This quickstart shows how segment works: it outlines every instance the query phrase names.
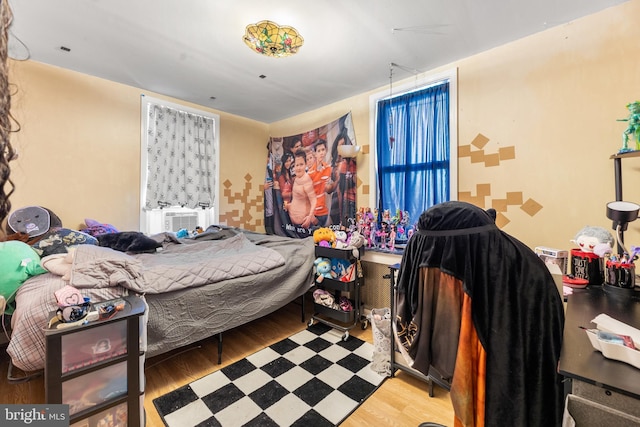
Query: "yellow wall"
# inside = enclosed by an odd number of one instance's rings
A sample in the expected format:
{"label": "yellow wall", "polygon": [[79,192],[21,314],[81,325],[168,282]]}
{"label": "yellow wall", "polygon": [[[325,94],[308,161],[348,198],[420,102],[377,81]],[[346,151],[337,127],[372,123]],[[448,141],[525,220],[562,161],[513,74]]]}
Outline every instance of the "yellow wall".
{"label": "yellow wall", "polygon": [[[484,151],[494,153],[504,146],[515,146],[515,159],[501,162],[499,166],[486,167],[481,163],[472,164],[468,157],[460,159],[460,190],[475,192],[478,184],[491,183],[491,193],[485,202],[506,197],[509,192],[521,192],[525,202],[531,198],[543,207],[536,215],[530,216],[517,206],[510,206],[505,214],[511,222],[502,228],[531,246],[544,245],[561,248],[573,247],[569,240],[585,225],[612,227],[605,215],[605,204],[615,198],[614,187],[613,161],[608,158],[621,148],[621,135],[626,125],[615,120],[627,116],[626,104],[640,98],[640,50],[634,40],[640,40],[640,29],[631,19],[640,12],[640,2],[635,1],[538,34],[459,62],[460,147],[469,143],[480,133],[490,139]],[[629,173],[624,195],[640,202],[640,195],[634,182],[640,162],[626,161],[626,172],[636,171],[635,178]]]}
{"label": "yellow wall", "polygon": [[[122,230],[139,230],[140,165],[140,89],[31,61],[23,62],[11,62],[10,81],[15,85],[16,93],[12,99],[12,111],[22,129],[13,135],[12,142],[19,153],[19,158],[10,164],[16,189],[10,200],[14,208],[32,205],[46,206],[58,214],[67,228],[78,228],[86,217],[110,223]],[[230,223],[238,223],[243,219],[252,221],[263,216],[255,199],[259,196],[258,186],[264,179],[264,166],[253,169],[251,165],[264,164],[266,156],[263,151],[268,137],[268,128],[266,124],[231,115],[162,96],[154,93],[145,94],[220,114],[221,147],[220,188],[228,190],[227,194],[221,194],[220,209],[224,214],[220,218]]]}
{"label": "yellow wall", "polygon": [[[433,70],[458,68],[459,199],[500,210],[499,226],[531,247],[542,245],[568,250],[575,233],[586,224],[611,228],[605,214],[605,203],[614,199],[613,162],[608,158],[621,147],[621,135],[626,126],[616,120],[627,116],[626,104],[640,98],[640,29],[634,17],[640,16],[640,1],[636,0]],[[11,200],[14,208],[34,204],[48,206],[61,216],[65,225],[75,228],[86,216],[109,222],[122,229],[137,229],[139,197],[139,89],[32,62],[12,63],[11,81],[18,87],[12,110],[23,127],[13,138],[21,157],[10,165],[17,190]],[[358,144],[369,148],[369,94],[385,89],[373,87],[371,91],[277,123],[265,124],[218,112],[221,116],[221,211],[223,222],[262,230],[260,186],[264,177],[267,137],[298,133],[331,121],[351,110]],[[640,188],[635,186],[640,168],[640,158],[624,160],[625,199],[640,201]],[[368,205],[369,173],[369,154],[359,155],[359,206]],[[629,244],[640,244],[640,221],[631,225],[625,241]]]}
{"label": "yellow wall", "polygon": [[[640,16],[640,1],[634,0],[625,4],[447,65],[433,72],[458,68],[459,198],[485,208],[494,207],[500,212],[498,221],[501,228],[531,247],[542,246],[569,249],[576,232],[586,225],[611,228],[611,222],[605,217],[605,204],[615,198],[612,154],[621,148],[621,136],[626,124],[615,120],[628,116],[625,104],[640,99],[640,28],[632,17]],[[384,88],[378,88],[372,91],[281,122],[271,123],[271,135],[291,134],[334,118],[347,111],[352,110],[359,145],[369,144],[368,96]],[[623,160],[625,199],[640,202],[640,187],[633,185],[639,181],[640,162],[639,158]],[[629,245],[640,244],[640,221],[630,225],[624,241]],[[368,155],[359,156],[359,176],[368,184]],[[359,203],[369,203],[361,188]]]}

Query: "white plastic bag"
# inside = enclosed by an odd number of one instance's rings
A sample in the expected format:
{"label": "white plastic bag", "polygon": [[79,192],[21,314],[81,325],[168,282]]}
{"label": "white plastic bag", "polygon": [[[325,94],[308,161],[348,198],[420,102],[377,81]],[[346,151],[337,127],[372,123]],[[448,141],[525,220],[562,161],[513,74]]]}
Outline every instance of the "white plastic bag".
{"label": "white plastic bag", "polygon": [[368,317],[372,326],[374,350],[372,358],[371,369],[381,375],[391,376],[391,313],[389,308],[382,308],[380,309],[372,309]]}

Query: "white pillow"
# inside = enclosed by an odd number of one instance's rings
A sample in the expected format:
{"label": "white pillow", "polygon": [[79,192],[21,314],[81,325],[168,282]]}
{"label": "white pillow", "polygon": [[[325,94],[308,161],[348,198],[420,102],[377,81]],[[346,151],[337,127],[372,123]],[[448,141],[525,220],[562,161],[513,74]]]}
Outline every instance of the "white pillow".
{"label": "white pillow", "polygon": [[63,280],[69,281],[72,264],[66,260],[71,257],[69,257],[70,253],[66,253],[62,254],[55,254],[46,256],[41,259],[41,266],[46,270],[55,275],[62,276]]}

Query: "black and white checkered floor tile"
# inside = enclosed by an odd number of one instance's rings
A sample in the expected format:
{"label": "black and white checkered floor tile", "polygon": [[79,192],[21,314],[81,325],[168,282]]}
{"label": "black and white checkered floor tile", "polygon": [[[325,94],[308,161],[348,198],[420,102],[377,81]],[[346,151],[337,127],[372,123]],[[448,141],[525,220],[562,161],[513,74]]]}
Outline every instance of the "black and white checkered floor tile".
{"label": "black and white checkered floor tile", "polygon": [[319,323],[311,327],[237,362],[154,400],[154,405],[168,427],[205,426],[319,426],[336,426],[358,407],[386,379],[370,368],[374,346],[355,337],[342,341],[342,333]]}

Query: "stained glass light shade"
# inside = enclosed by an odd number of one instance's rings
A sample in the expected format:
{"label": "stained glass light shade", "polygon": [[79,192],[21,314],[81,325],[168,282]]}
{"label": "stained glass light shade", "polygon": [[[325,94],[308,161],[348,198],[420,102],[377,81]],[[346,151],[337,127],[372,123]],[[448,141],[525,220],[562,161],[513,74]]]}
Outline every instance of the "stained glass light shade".
{"label": "stained glass light shade", "polygon": [[288,26],[281,26],[271,21],[266,20],[257,23],[248,25],[243,39],[246,45],[254,51],[260,54],[273,57],[284,57],[292,55],[298,52],[299,48],[303,45],[304,41],[303,37],[298,33],[296,29]]}

